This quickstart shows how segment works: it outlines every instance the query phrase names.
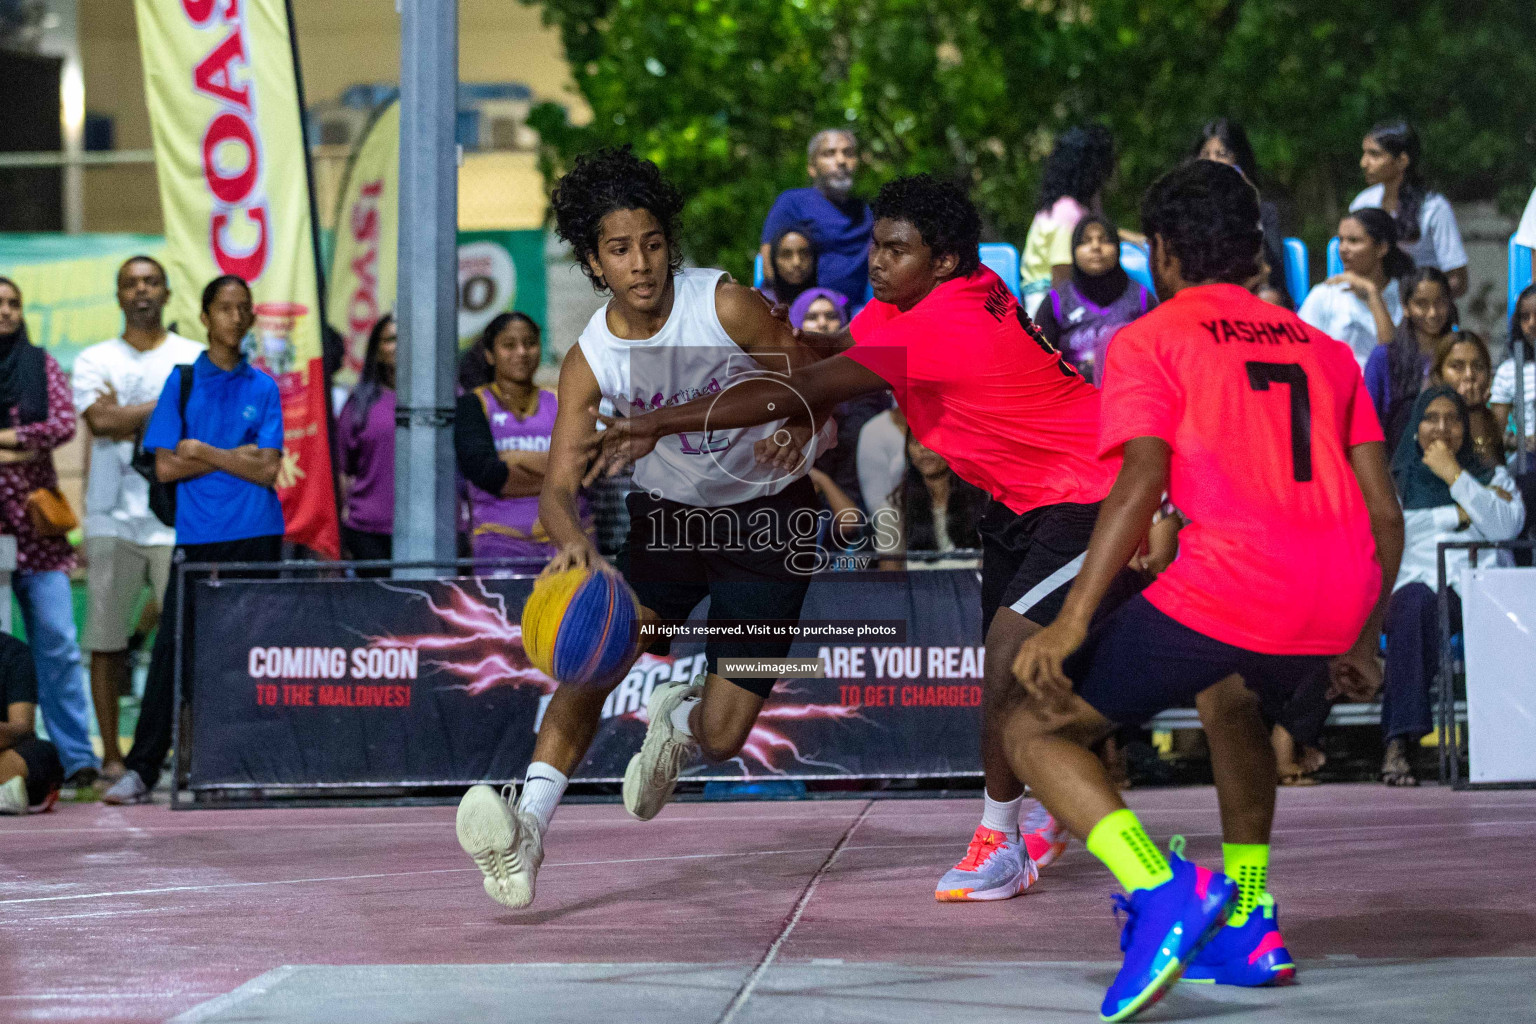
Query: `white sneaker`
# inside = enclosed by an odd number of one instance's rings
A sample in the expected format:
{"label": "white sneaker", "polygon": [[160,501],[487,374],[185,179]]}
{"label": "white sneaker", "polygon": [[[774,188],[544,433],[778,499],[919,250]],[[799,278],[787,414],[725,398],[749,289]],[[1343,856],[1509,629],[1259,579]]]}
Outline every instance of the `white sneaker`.
{"label": "white sneaker", "polygon": [[118,781],[105,791],[101,799],[103,803],[111,805],[125,805],[146,803],[150,801],[150,795],[148,789],[140,775],[135,770],[127,770]]}
{"label": "white sneaker", "polygon": [[22,777],[16,776],[0,785],[0,814],[11,815],[25,815],[28,811],[28,802],[25,781]]}
{"label": "white sneaker", "polygon": [[665,806],[672,796],[681,768],[698,749],[694,740],[676,728],[671,721],[672,711],[686,699],[702,696],[704,676],[698,676],[692,684],[670,683],[655,687],[648,701],[649,726],[640,751],[628,763],[622,789],[625,808],[638,820],[651,820]]}
{"label": "white sneaker", "polygon": [[541,833],[534,815],[518,813],[512,805],[516,787],[506,786],[500,796],[489,785],[477,785],[470,788],[461,801],[456,815],[456,833],[460,845],[482,871],[485,891],[495,901],[514,910],[529,906],[534,898],[536,876],[544,856]]}

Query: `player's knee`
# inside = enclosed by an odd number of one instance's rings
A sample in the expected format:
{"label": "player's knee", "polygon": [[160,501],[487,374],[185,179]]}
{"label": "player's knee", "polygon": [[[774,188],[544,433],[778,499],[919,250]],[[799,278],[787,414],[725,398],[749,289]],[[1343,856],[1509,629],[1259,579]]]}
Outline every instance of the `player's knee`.
{"label": "player's knee", "polygon": [[751,731],[755,717],[743,720],[740,716],[721,712],[705,704],[696,711],[693,718],[695,740],[703,757],[710,762],[723,762],[739,754]]}
{"label": "player's knee", "polygon": [[1090,706],[1076,698],[1065,705],[1058,702],[1049,702],[1031,695],[1021,687],[1016,687],[1019,696],[1009,701],[1003,716],[1003,728],[1011,741],[1025,744],[1045,739],[1065,739],[1081,745],[1092,745],[1106,733],[1107,721]]}
{"label": "player's knee", "polygon": [[1248,688],[1240,676],[1232,675],[1201,692],[1196,699],[1196,707],[1204,721],[1218,723],[1224,719],[1236,719],[1240,716],[1258,716],[1260,708],[1258,695]]}
{"label": "player's knee", "polygon": [[750,727],[744,731],[718,726],[713,730],[706,726],[698,731],[695,736],[702,756],[708,761],[716,763],[726,761],[739,754],[750,732]]}

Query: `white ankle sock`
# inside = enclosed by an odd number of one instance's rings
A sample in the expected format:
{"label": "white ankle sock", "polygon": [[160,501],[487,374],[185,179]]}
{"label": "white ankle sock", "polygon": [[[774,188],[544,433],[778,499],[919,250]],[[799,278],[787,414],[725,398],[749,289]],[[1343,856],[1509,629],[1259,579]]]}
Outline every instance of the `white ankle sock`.
{"label": "white ankle sock", "polygon": [[691,738],[693,735],[689,721],[689,717],[693,709],[701,699],[697,697],[691,697],[683,700],[671,711],[670,720],[673,726],[684,735]]}
{"label": "white ankle sock", "polygon": [[528,768],[524,785],[518,807],[519,811],[533,814],[538,821],[541,833],[547,830],[551,819],[568,785],[569,778],[549,764],[542,762],[533,762]]}
{"label": "white ankle sock", "polygon": [[981,826],[1003,833],[1016,841],[1020,834],[1020,812],[1024,796],[1008,801],[996,801],[984,792],[984,808]]}

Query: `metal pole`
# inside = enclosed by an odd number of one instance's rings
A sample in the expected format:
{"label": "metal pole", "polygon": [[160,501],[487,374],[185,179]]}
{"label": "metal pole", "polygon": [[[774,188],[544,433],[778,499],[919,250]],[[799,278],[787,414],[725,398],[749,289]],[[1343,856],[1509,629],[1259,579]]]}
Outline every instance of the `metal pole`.
{"label": "metal pole", "polygon": [[455,555],[454,468],[452,437],[454,368],[457,354],[456,306],[457,158],[455,140],[458,47],[456,0],[404,0],[398,5],[402,15],[398,305],[399,349],[397,391],[394,560],[407,561],[451,558]]}

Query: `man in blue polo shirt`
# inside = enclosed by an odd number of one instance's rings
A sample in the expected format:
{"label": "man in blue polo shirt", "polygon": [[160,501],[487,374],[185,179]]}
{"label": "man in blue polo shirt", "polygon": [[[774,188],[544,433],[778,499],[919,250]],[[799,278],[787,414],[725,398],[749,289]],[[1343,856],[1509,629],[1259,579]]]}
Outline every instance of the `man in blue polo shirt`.
{"label": "man in blue polo shirt", "polygon": [[[190,371],[182,365],[168,378],[142,440],[145,449],[154,453],[159,480],[176,485],[176,563],[270,562],[280,559],[284,522],[275,487],[284,442],[281,403],[277,382],[245,361],[239,346],[254,322],[251,292],[243,279],[229,274],[211,281],[202,294],[202,318],[210,345],[190,367],[192,387],[181,412],[181,375]],[[174,579],[167,591],[132,749],[125,759],[127,771],[102,797],[110,804],[146,803],[170,748],[174,714],[174,644],[179,594]],[[191,618],[184,624],[183,649],[191,650]],[[183,698],[190,698],[191,676],[182,677]]]}
{"label": "man in blue polo shirt", "polygon": [[813,187],[786,190],[777,198],[766,219],[761,238],[764,273],[772,280],[771,242],[784,230],[802,225],[808,227],[817,251],[817,285],[843,293],[856,309],[865,303],[868,284],[867,255],[874,222],[868,204],[851,195],[860,160],[857,138],[846,128],[830,128],[816,133],[808,147],[808,173]]}

